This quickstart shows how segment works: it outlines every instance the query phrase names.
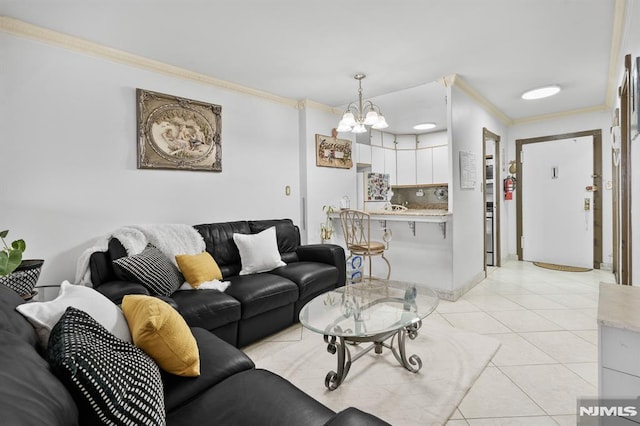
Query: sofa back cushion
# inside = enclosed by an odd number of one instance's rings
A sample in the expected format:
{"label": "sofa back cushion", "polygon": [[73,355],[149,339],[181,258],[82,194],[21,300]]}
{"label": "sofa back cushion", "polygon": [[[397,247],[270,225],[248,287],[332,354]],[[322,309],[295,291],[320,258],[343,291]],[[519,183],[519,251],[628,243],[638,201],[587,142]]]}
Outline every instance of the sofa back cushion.
{"label": "sofa back cushion", "polygon": [[293,224],[292,220],[288,219],[277,219],[275,220],[263,220],[249,221],[249,226],[252,234],[258,233],[268,228],[272,227],[276,227],[276,235],[278,247],[282,259],[286,264],[298,261],[296,250],[300,244],[300,237],[299,228]]}
{"label": "sofa back cushion", "polygon": [[16,292],[0,284],[0,361],[0,402],[1,424],[14,425],[66,425],[70,426],[78,424],[78,412],[72,397],[61,382],[51,373],[48,362],[43,359],[36,349],[37,335],[31,324],[14,308],[25,302]]}
{"label": "sofa back cushion", "polygon": [[193,227],[202,235],[205,242],[206,250],[214,259],[220,268],[223,277],[239,275],[238,274],[241,269],[241,261],[239,251],[233,239],[233,233],[250,234],[251,230],[247,221],[238,221],[234,222],[229,222],[206,224],[197,225]]}
{"label": "sofa back cushion", "polygon": [[296,250],[300,244],[300,237],[299,228],[289,219],[275,219],[273,220],[262,220],[227,222],[195,225],[194,227],[203,237],[206,247],[206,251],[210,253],[220,268],[223,277],[238,275],[241,269],[241,258],[237,247],[233,239],[233,233],[248,234],[256,234],[270,227],[275,227],[278,247],[282,259],[286,264],[298,261]]}

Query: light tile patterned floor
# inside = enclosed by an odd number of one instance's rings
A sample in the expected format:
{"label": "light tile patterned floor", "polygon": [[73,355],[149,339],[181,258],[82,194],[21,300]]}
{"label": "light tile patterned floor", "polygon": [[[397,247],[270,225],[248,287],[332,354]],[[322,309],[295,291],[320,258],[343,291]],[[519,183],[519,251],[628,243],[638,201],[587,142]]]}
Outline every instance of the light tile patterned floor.
{"label": "light tile patterned floor", "polygon": [[[528,262],[509,261],[501,268],[492,268],[488,277],[456,302],[441,301],[436,312],[429,316],[426,321],[459,328],[490,336],[500,341],[502,345],[488,366],[476,381],[449,420],[447,426],[521,425],[525,426],[576,425],[576,399],[581,396],[595,396],[597,392],[597,325],[596,320],[599,282],[615,282],[611,272],[594,270],[589,272],[561,272],[539,268]],[[262,351],[274,351],[273,342],[284,347],[292,342],[301,340],[302,327],[287,330],[269,338],[270,346],[257,344],[251,347],[250,356],[260,359]],[[420,419],[413,416],[405,406],[407,424],[421,425]]]}
{"label": "light tile patterned floor", "polygon": [[442,319],[455,327],[466,329],[498,339],[503,344],[490,364],[469,391],[447,424],[448,426],[471,425],[576,425],[576,398],[597,395],[597,312],[598,286],[600,282],[615,282],[611,272],[595,270],[581,273],[561,272],[539,268],[528,262],[510,261],[501,268],[493,269],[485,280],[456,302],[443,302],[437,311]]}

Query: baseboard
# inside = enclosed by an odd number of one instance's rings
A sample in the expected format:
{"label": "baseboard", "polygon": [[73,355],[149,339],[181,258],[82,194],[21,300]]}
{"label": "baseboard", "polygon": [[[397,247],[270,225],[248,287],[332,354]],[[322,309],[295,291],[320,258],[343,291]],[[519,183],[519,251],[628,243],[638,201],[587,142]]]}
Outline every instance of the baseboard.
{"label": "baseboard", "polygon": [[613,271],[613,264],[611,263],[600,263],[600,270],[611,271]]}
{"label": "baseboard", "polygon": [[436,290],[439,297],[444,300],[451,301],[455,301],[485,279],[485,271],[483,270],[478,273],[462,287],[452,291],[440,290]]}

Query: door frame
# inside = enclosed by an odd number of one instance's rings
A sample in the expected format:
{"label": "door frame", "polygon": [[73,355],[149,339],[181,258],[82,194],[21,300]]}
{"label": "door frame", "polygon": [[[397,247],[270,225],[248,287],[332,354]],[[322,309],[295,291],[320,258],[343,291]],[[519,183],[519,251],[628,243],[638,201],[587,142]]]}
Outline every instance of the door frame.
{"label": "door frame", "polygon": [[[483,195],[482,199],[483,205],[482,212],[483,216],[482,225],[486,227],[486,201],[484,195],[486,187],[486,175],[484,172],[484,163],[486,155],[486,144],[488,140],[494,140],[494,165],[493,169],[494,177],[494,195],[495,199],[494,204],[494,227],[496,242],[494,250],[495,262],[495,266],[501,267],[501,214],[502,192],[501,177],[500,173],[501,169],[500,154],[500,143],[501,137],[494,133],[483,127],[483,143],[482,147],[483,151],[482,155],[483,163]],[[483,231],[483,252],[482,252],[485,277],[487,273],[486,254],[486,232]]]}
{"label": "door frame", "polygon": [[516,231],[516,243],[518,260],[523,261],[522,233],[523,231],[523,219],[522,202],[523,196],[522,163],[522,149],[524,144],[547,142],[588,136],[592,136],[593,160],[593,185],[597,187],[597,190],[593,192],[593,265],[594,269],[600,269],[603,255],[602,238],[602,129],[594,129],[592,130],[562,134],[552,135],[548,136],[516,140],[516,164],[518,165],[516,175],[516,191],[518,195],[516,198],[516,212],[517,218]]}

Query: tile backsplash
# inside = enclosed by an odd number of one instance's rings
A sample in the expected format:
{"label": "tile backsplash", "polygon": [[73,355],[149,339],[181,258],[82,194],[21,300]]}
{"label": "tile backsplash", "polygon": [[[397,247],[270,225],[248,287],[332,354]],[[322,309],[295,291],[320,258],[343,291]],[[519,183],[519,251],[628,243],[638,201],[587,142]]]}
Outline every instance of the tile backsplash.
{"label": "tile backsplash", "polygon": [[448,198],[446,197],[440,201],[436,195],[436,190],[440,188],[448,189],[446,185],[437,185],[439,186],[427,185],[422,186],[418,185],[417,186],[407,187],[392,187],[393,195],[391,202],[393,204],[403,205],[410,209],[448,209]]}

